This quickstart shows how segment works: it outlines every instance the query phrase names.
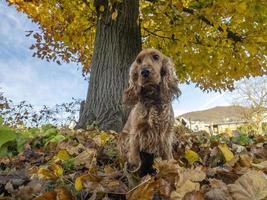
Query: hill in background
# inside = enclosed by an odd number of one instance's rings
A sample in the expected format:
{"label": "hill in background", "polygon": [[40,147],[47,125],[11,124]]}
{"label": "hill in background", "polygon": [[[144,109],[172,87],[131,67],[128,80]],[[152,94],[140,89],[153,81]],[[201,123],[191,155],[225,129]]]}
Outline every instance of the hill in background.
{"label": "hill in background", "polygon": [[242,121],[243,119],[244,113],[248,111],[250,109],[245,107],[240,106],[236,106],[232,105],[234,106],[218,106],[210,109],[199,111],[190,112],[179,116],[179,117],[183,117],[192,121],[214,122],[218,122],[235,121]]}

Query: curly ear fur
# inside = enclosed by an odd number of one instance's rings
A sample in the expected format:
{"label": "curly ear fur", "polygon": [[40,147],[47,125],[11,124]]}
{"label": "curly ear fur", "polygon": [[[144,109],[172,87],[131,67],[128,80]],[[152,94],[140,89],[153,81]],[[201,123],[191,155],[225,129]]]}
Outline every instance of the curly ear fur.
{"label": "curly ear fur", "polygon": [[134,86],[130,85],[123,93],[123,104],[128,105],[135,105],[138,101],[138,97],[136,93],[136,90]]}
{"label": "curly ear fur", "polygon": [[179,88],[178,87],[178,79],[176,75],[174,65],[170,58],[166,57],[165,57],[162,62],[163,62],[162,65],[161,74],[162,80],[160,86],[161,95],[161,99],[165,102],[169,102],[173,100],[175,98],[180,96],[181,94],[181,92]]}
{"label": "curly ear fur", "polygon": [[132,67],[133,69],[133,63],[130,68],[129,79],[129,84],[128,88],[124,90],[122,99],[123,103],[123,104],[128,105],[135,105],[138,101],[137,87],[135,83],[134,82],[134,73]]}

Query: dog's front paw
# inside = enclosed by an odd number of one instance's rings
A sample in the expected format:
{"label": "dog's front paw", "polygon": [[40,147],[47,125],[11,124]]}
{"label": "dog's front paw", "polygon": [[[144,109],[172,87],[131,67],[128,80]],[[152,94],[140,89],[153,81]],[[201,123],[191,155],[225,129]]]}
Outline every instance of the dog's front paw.
{"label": "dog's front paw", "polygon": [[127,171],[131,172],[132,173],[136,172],[140,169],[141,165],[141,162],[137,163],[131,163],[127,162]]}
{"label": "dog's front paw", "polygon": [[128,160],[127,167],[128,171],[133,172],[134,172],[138,171],[141,165],[141,160],[139,156],[129,155]]}

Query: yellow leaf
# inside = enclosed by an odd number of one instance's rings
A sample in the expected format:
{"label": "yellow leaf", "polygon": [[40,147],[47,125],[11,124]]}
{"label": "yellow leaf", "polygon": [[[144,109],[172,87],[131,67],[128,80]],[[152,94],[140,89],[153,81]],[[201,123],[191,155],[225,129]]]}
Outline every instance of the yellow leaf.
{"label": "yellow leaf", "polygon": [[226,161],[227,162],[233,159],[234,157],[233,153],[231,152],[226,144],[220,144],[218,147],[222,153]]}
{"label": "yellow leaf", "polygon": [[82,178],[84,176],[80,176],[76,178],[75,181],[75,188],[77,191],[81,191],[83,189]]}
{"label": "yellow leaf", "polygon": [[58,177],[62,175],[64,170],[63,169],[60,165],[56,164],[51,164],[51,165],[44,167],[40,167],[37,173],[39,178],[42,179],[50,180],[54,180],[58,178]]}
{"label": "yellow leaf", "polygon": [[112,13],[112,20],[116,20],[116,19],[118,15],[118,11],[116,9],[115,12]]}
{"label": "yellow leaf", "polygon": [[192,150],[186,150],[185,153],[185,157],[190,164],[194,164],[193,163],[200,160],[200,158],[198,154]]}
{"label": "yellow leaf", "polygon": [[101,178],[96,175],[92,174],[88,173],[90,174],[85,174],[80,176],[75,179],[75,189],[78,191],[82,190],[84,188],[88,187],[88,185],[89,185],[91,189],[95,187],[95,189],[101,180]]}
{"label": "yellow leaf", "polygon": [[109,141],[115,137],[111,134],[106,132],[102,132],[99,134],[95,136],[97,137],[94,137],[94,140],[98,145],[103,146]]}
{"label": "yellow leaf", "polygon": [[56,176],[58,177],[62,175],[64,170],[63,169],[60,165],[56,164],[52,164],[47,168],[52,171],[53,171]]}
{"label": "yellow leaf", "polygon": [[56,160],[60,160],[65,161],[70,159],[71,158],[68,152],[64,149],[63,150],[59,150],[57,154],[54,158]]}
{"label": "yellow leaf", "polygon": [[102,4],[99,9],[100,12],[104,12],[105,8]]}
{"label": "yellow leaf", "polygon": [[247,7],[247,5],[246,1],[244,1],[238,5],[238,8],[239,12],[243,12],[246,11]]}
{"label": "yellow leaf", "polygon": [[175,6],[180,9],[184,8],[183,7],[183,2],[180,0],[179,1],[178,0],[176,4],[175,2]]}

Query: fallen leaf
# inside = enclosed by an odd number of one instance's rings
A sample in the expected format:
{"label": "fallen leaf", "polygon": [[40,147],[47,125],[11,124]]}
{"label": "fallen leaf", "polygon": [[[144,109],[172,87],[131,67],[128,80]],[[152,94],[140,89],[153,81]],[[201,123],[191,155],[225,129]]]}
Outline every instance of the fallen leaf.
{"label": "fallen leaf", "polygon": [[234,200],[259,200],[263,199],[267,197],[267,180],[264,173],[257,171],[253,170],[248,172],[236,180],[234,184],[229,184],[228,186],[230,193]]}
{"label": "fallen leaf", "polygon": [[252,161],[252,157],[250,155],[246,154],[243,154],[239,155],[240,160],[239,158],[239,161],[241,166],[244,167],[251,167]]}
{"label": "fallen leaf", "polygon": [[48,192],[44,193],[41,195],[35,198],[34,200],[57,200],[57,193],[54,191],[50,191],[52,192]]}
{"label": "fallen leaf", "polygon": [[218,147],[222,153],[226,161],[227,162],[233,159],[234,157],[233,153],[229,150],[229,147],[225,144],[222,144],[218,145]]}
{"label": "fallen leaf", "polygon": [[185,157],[189,163],[190,164],[192,165],[193,163],[200,160],[200,157],[199,156],[195,151],[191,150],[186,150],[185,153]]}
{"label": "fallen leaf", "polygon": [[113,135],[107,132],[101,131],[101,133],[96,135],[93,139],[97,145],[102,146],[106,145],[108,142],[115,138]]}
{"label": "fallen leaf", "polygon": [[54,180],[56,179],[63,174],[64,170],[63,169],[60,165],[56,164],[51,164],[47,166],[41,166],[38,171],[37,173],[39,178],[42,179],[50,180]]}
{"label": "fallen leaf", "polygon": [[153,199],[154,191],[155,191],[156,181],[155,183],[154,178],[149,177],[140,184],[133,190],[128,193],[126,197],[127,197],[127,200],[138,200],[140,199],[145,200],[149,200]]}
{"label": "fallen leaf", "polygon": [[93,166],[97,165],[96,164],[96,153],[97,155],[96,149],[87,149],[85,150],[77,156],[74,159],[74,163],[76,166],[83,165],[89,169]]}
{"label": "fallen leaf", "polygon": [[229,192],[228,188],[226,184],[220,180],[214,179],[209,179],[210,184],[210,188],[211,187],[209,191],[204,194],[206,200],[233,200]]}
{"label": "fallen leaf", "polygon": [[83,188],[87,187],[91,186],[89,187],[93,189],[94,190],[97,186],[98,184],[101,180],[101,178],[95,175],[89,174],[83,174],[85,175],[78,176],[75,180],[75,189],[78,191],[82,190]]}
{"label": "fallen leaf", "polygon": [[41,195],[35,198],[34,200],[74,200],[74,198],[70,192],[66,189],[62,187],[61,188],[57,188],[53,191],[48,192],[44,193]]}
{"label": "fallen leaf", "polygon": [[156,168],[157,172],[157,178],[162,178],[166,181],[172,186],[174,186],[177,181],[178,183],[179,177],[180,179],[179,170],[182,168],[178,165],[177,161],[173,160],[164,160],[162,161],[156,160],[154,166]]}
{"label": "fallen leaf", "polygon": [[63,149],[61,151],[60,149],[54,158],[56,161],[59,160],[65,161],[70,159],[71,158],[67,150]]}
{"label": "fallen leaf", "polygon": [[174,200],[182,200],[186,193],[194,191],[199,191],[200,187],[200,184],[199,183],[195,183],[189,180],[186,180],[181,186],[176,188],[176,190],[171,193],[171,198],[169,199]]}
{"label": "fallen leaf", "polygon": [[206,177],[206,173],[201,170],[201,167],[198,167],[194,169],[184,169],[183,175],[183,179],[186,180],[190,180],[194,182],[199,182],[203,181]]}
{"label": "fallen leaf", "polygon": [[219,188],[214,188],[216,189],[212,189],[206,193],[205,194],[205,200],[233,200],[231,196],[224,190]]}
{"label": "fallen leaf", "polygon": [[262,170],[267,170],[267,161],[263,161],[263,162],[256,164],[252,163],[251,165],[256,168]]}
{"label": "fallen leaf", "polygon": [[104,168],[105,175],[106,174],[111,174],[115,172],[116,172],[110,165],[106,165]]}
{"label": "fallen leaf", "polygon": [[191,192],[185,194],[187,195],[184,196],[182,200],[204,200],[204,197],[202,193],[198,191],[193,191]]}

